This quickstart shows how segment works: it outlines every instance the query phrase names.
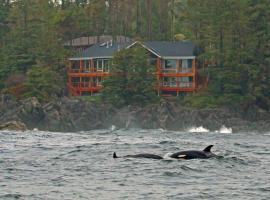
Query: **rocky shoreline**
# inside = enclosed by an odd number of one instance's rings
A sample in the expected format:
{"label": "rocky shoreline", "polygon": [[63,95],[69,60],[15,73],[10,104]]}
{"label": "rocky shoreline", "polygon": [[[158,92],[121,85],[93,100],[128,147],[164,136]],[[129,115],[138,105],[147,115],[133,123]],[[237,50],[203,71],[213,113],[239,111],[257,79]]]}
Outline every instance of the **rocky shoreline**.
{"label": "rocky shoreline", "polygon": [[155,129],[160,128],[168,130],[176,130],[181,131],[186,130],[191,127],[195,127],[202,126],[212,131],[217,130],[224,125],[232,128],[234,132],[257,131],[261,132],[270,130],[270,113],[255,107],[244,109],[235,110],[227,108],[201,109],[186,108],[174,102],[164,100],[158,104],[148,106],[143,108],[135,106],[129,106],[118,108],[112,105],[96,103],[74,98],[63,98],[42,105],[35,97],[21,101],[14,101],[10,100],[1,102],[0,107],[0,130],[7,129],[17,130],[36,129],[47,131],[84,131],[96,129],[106,129],[114,125],[118,128],[132,128]]}

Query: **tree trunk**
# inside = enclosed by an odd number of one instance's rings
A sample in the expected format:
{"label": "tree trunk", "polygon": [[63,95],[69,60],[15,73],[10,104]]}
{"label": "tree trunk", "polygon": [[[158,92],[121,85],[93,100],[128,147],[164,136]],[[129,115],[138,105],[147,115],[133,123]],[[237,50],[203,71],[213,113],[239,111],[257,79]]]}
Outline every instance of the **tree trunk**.
{"label": "tree trunk", "polygon": [[149,40],[151,40],[152,36],[152,0],[147,0],[147,23],[148,35],[147,35]]}

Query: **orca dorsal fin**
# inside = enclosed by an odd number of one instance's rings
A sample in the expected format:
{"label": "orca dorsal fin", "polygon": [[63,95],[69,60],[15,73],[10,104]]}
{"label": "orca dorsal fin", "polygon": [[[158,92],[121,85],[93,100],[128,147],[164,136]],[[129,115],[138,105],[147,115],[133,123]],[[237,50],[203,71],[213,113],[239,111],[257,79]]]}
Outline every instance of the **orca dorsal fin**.
{"label": "orca dorsal fin", "polygon": [[118,158],[115,152],[113,154],[113,158]]}
{"label": "orca dorsal fin", "polygon": [[215,145],[210,145],[206,147],[203,151],[206,152],[211,152],[211,148]]}

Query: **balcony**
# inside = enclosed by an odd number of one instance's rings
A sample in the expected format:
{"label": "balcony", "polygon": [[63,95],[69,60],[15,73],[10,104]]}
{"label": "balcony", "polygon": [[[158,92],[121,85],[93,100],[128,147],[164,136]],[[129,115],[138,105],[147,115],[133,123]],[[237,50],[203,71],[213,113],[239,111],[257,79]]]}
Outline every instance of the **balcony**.
{"label": "balcony", "polygon": [[191,67],[193,68],[170,68],[164,69],[166,68],[161,68],[160,71],[159,75],[162,76],[194,76],[195,74],[195,67]]}
{"label": "balcony", "polygon": [[106,70],[98,70],[95,68],[89,68],[73,69],[69,68],[68,70],[68,74],[71,76],[79,76],[83,77],[88,76],[88,77],[91,76],[109,76],[111,75],[108,70],[104,71]]}

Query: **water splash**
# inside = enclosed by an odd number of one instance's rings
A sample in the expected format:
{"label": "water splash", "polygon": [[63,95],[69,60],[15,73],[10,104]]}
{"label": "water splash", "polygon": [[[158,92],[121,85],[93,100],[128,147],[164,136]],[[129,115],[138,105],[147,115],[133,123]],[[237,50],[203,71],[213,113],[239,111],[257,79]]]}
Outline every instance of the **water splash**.
{"label": "water splash", "polygon": [[195,133],[207,133],[210,131],[202,126],[199,127],[193,127],[187,130],[188,132]]}
{"label": "water splash", "polygon": [[171,152],[167,153],[163,156],[163,159],[174,160],[174,159],[170,157],[173,153]]}
{"label": "water splash", "polygon": [[112,125],[110,129],[111,131],[115,131],[116,130],[116,126],[114,125]]}
{"label": "water splash", "polygon": [[224,125],[223,125],[218,132],[221,133],[226,133],[224,134],[228,133],[232,133],[232,128],[228,128]]}

